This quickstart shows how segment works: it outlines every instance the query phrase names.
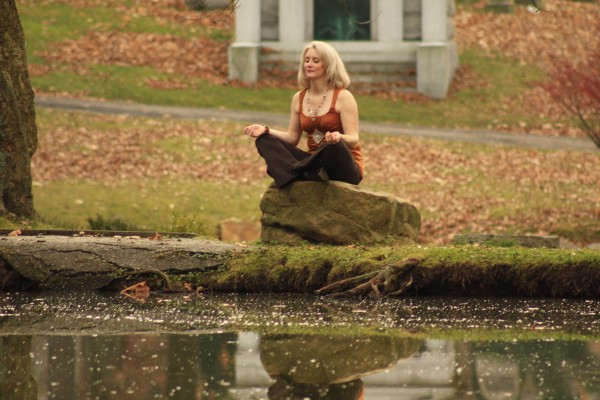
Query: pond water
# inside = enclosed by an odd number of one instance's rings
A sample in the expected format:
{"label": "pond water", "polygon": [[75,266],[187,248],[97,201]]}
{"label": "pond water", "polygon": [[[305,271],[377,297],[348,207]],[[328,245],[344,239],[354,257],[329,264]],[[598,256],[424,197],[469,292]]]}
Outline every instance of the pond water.
{"label": "pond water", "polygon": [[600,399],[600,302],[596,300],[554,300],[487,298],[409,298],[380,301],[351,299],[336,300],[300,295],[153,295],[143,302],[112,293],[0,293],[0,399],[9,399],[425,399]]}

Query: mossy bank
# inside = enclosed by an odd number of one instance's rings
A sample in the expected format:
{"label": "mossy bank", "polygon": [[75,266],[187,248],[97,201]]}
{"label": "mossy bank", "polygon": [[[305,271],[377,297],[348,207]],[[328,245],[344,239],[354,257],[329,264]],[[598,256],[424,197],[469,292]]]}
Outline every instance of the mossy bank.
{"label": "mossy bank", "polygon": [[3,237],[0,241],[0,276],[3,290],[120,290],[129,285],[145,280],[151,289],[166,291],[195,290],[222,292],[276,292],[313,293],[325,287],[317,294],[326,295],[424,296],[431,295],[564,297],[569,298],[600,298],[600,251],[591,249],[578,250],[472,245],[437,246],[415,245],[332,246],[307,244],[295,246],[257,244],[246,246],[230,244],[213,240],[185,238],[69,236],[65,237],[37,235],[26,237]]}
{"label": "mossy bank", "polygon": [[569,298],[600,297],[600,250],[535,249],[520,247],[495,247],[471,245],[457,246],[338,246],[308,245],[294,247],[282,246],[260,246],[248,251],[236,253],[230,260],[226,268],[215,271],[184,276],[178,278],[217,291],[254,292],[312,292],[338,281],[363,275],[369,277],[378,272],[390,267],[398,266],[399,278],[406,260],[419,261],[406,270],[407,274],[402,278],[407,285],[399,295],[412,296],[439,295],[565,297]]}

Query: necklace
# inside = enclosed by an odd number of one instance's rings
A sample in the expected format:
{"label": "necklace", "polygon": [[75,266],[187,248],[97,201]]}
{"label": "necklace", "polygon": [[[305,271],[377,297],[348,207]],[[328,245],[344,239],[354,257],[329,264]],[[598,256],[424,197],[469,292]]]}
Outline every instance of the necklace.
{"label": "necklace", "polygon": [[322,141],[325,135],[321,132],[318,129],[314,128],[315,122],[320,112],[321,108],[326,100],[328,93],[328,89],[324,95],[321,103],[318,107],[317,110],[313,112],[310,107],[311,106],[310,97],[310,90],[308,90],[307,95],[307,110],[309,117],[312,113],[311,121],[312,120],[314,130],[312,134],[313,139],[318,145]]}
{"label": "necklace", "polygon": [[309,115],[313,114],[312,115],[312,122],[314,122],[320,112],[321,108],[323,105],[328,95],[328,89],[323,96],[322,102],[321,103],[317,108],[317,110],[313,112],[310,107],[311,107],[310,94],[310,90],[308,90],[307,95],[307,110]]}

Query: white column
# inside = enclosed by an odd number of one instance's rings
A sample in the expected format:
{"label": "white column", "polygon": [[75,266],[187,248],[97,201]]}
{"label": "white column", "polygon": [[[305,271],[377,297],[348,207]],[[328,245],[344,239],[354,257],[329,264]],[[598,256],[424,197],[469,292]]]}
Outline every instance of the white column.
{"label": "white column", "polygon": [[422,43],[418,45],[417,56],[417,91],[432,97],[441,98],[445,97],[453,77],[455,70],[458,65],[458,53],[456,43],[451,40],[452,30],[450,25],[452,21],[448,14],[453,8],[453,0],[422,0]]}
{"label": "white column", "polygon": [[236,15],[236,35],[235,42],[228,48],[229,79],[250,82],[257,82],[259,77],[261,31],[261,0],[243,0],[238,3],[238,6],[235,11]]}
{"label": "white column", "polygon": [[403,0],[378,0],[375,15],[370,16],[377,27],[377,42],[399,42],[403,41],[404,4]]}
{"label": "white column", "polygon": [[422,42],[439,41],[444,41],[448,40],[448,3],[446,0],[442,1],[438,0],[422,0]]}
{"label": "white column", "polygon": [[305,30],[306,22],[306,6],[304,1],[292,0],[279,0],[279,42],[302,42],[306,41],[306,34]]}
{"label": "white column", "polygon": [[252,42],[256,43],[260,42],[261,20],[261,0],[243,0],[238,3],[235,11],[236,21],[236,29],[235,31],[236,35],[235,42]]}
{"label": "white column", "polygon": [[451,56],[448,44],[444,42],[431,42],[418,45],[417,56],[417,90],[425,95],[436,98],[443,98],[446,96],[452,76],[451,64],[450,60]]}

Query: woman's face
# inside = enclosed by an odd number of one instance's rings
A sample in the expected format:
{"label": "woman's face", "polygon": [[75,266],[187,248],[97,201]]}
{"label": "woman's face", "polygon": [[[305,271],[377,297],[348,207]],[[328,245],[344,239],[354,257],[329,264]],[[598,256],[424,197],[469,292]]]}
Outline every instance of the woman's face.
{"label": "woman's face", "polygon": [[305,74],[308,79],[315,79],[321,77],[325,75],[325,67],[318,52],[314,48],[310,48],[305,54],[304,63],[304,70]]}

